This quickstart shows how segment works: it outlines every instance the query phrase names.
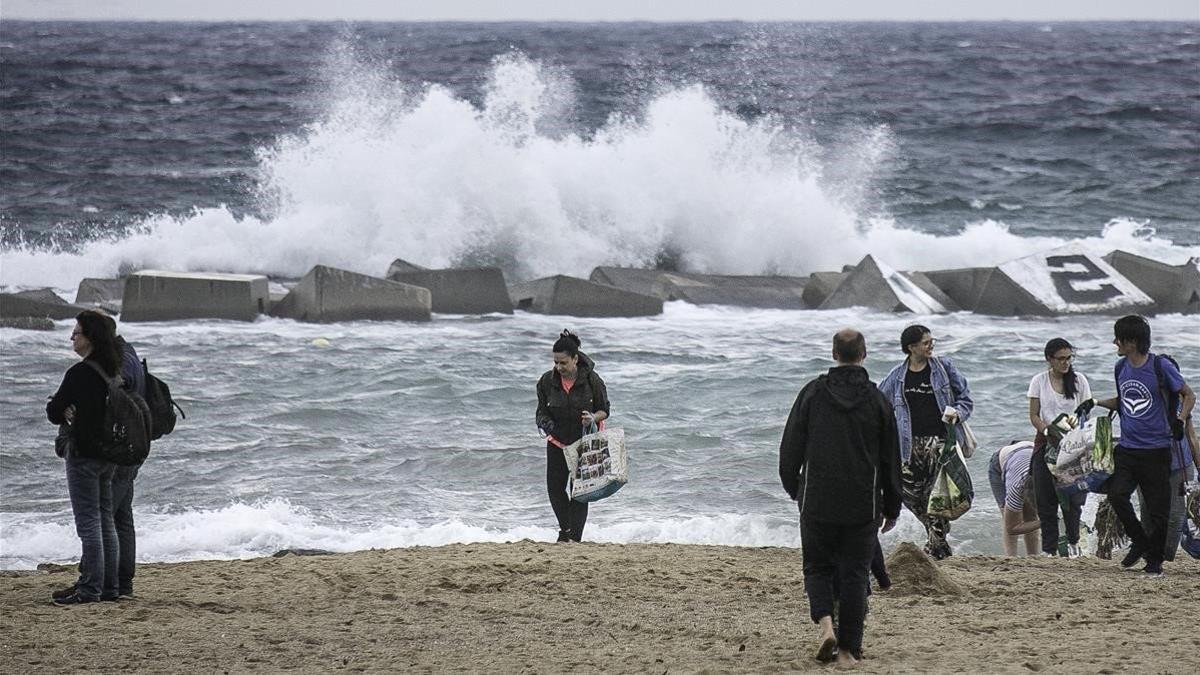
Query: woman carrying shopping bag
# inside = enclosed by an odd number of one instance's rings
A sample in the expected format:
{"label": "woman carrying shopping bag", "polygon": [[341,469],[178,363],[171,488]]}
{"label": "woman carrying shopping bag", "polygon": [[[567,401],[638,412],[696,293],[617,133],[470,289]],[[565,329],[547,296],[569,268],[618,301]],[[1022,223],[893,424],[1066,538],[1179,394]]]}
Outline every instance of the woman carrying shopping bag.
{"label": "woman carrying shopping bag", "polygon": [[1059,555],[1058,513],[1061,508],[1067,539],[1066,556],[1071,558],[1080,556],[1080,519],[1088,493],[1081,491],[1068,496],[1059,491],[1046,461],[1047,429],[1061,413],[1073,414],[1083,401],[1091,399],[1092,395],[1087,377],[1073,369],[1074,353],[1073,346],[1065,339],[1057,337],[1045,343],[1044,354],[1047,367],[1033,377],[1028,388],[1030,422],[1036,431],[1031,469],[1041,529],[1041,551],[1044,556]]}
{"label": "woman carrying shopping bag", "polygon": [[959,440],[968,437],[963,428],[973,409],[968,383],[949,359],[932,356],[936,340],[926,326],[910,324],[901,334],[900,343],[906,358],[879,384],[879,388],[893,405],[897,423],[902,464],[903,505],[924,524],[927,534],[924,551],[935,559],[943,559],[953,554],[946,537],[951,527],[949,518],[928,514],[929,497],[937,479],[947,435],[947,425],[952,425]]}
{"label": "woman carrying shopping bag", "polygon": [[601,424],[608,418],[610,408],[605,383],[595,371],[593,360],[580,351],[581,339],[565,329],[552,346],[553,368],[542,375],[536,386],[538,400],[536,424],[547,440],[547,463],[546,484],[551,505],[558,523],[558,542],[580,542],[588,513],[588,503],[572,500],[566,491],[570,473],[561,449],[581,439],[585,428]]}

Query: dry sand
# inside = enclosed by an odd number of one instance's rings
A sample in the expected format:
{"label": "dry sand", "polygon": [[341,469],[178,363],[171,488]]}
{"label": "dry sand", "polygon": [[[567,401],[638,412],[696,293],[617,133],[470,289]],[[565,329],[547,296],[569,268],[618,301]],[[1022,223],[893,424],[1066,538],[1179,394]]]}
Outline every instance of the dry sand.
{"label": "dry sand", "polygon": [[[393,672],[771,672],[833,670],[812,659],[817,633],[809,619],[797,549],[674,545],[547,544],[528,542],[371,551],[333,555],[141,565],[134,600],[69,607],[52,606],[49,592],[74,581],[71,570],[0,578],[0,673],[101,671],[180,672],[378,671]],[[872,597],[861,669],[866,672],[1195,672],[1200,646],[1197,606],[1200,599],[1200,563],[1184,556],[1157,580],[1119,569],[1116,562],[1093,559],[957,557],[935,564],[897,554],[892,555],[895,588]]]}

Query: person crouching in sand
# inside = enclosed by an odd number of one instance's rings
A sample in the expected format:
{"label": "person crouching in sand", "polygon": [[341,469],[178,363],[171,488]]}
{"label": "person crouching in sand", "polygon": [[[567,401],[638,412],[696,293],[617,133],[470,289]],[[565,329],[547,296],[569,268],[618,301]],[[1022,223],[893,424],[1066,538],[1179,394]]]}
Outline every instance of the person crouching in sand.
{"label": "person crouching in sand", "polygon": [[[779,473],[784,488],[799,507],[805,588],[809,599],[811,619],[820,627],[820,643],[815,657],[822,661],[838,660],[840,664],[851,665],[861,658],[869,570],[882,519],[882,533],[894,528],[901,506],[901,464],[896,423],[891,405],[871,381],[861,364],[866,356],[865,340],[860,332],[847,327],[833,337],[833,357],[838,365],[805,385],[798,396],[788,418],[780,447]],[[835,599],[838,603],[839,622],[835,630],[832,617]]]}
{"label": "person crouching in sand", "polygon": [[1035,444],[1027,441],[1013,443],[994,452],[989,463],[988,477],[991,488],[1001,514],[1003,553],[1010,557],[1018,555],[1018,540],[1023,536],[1025,540],[1026,555],[1035,555],[1038,550],[1040,524],[1032,477],[1031,464],[1037,460],[1034,450]]}

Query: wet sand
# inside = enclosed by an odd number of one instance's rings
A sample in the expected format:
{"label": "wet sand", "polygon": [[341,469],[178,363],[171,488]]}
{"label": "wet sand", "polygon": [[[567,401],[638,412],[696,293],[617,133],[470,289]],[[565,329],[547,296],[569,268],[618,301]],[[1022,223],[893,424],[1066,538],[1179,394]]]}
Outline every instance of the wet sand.
{"label": "wet sand", "polygon": [[[34,673],[79,671],[194,672],[366,671],[381,672],[772,672],[834,670],[812,659],[818,633],[809,620],[797,549],[674,545],[551,544],[528,542],[382,550],[330,555],[141,565],[134,600],[69,607],[52,606],[49,593],[74,581],[72,570],[0,578],[0,673]],[[1200,561],[1182,556],[1157,580],[1119,569],[1115,561],[965,556],[938,563],[934,571],[895,558],[893,591],[872,595],[862,672],[1194,672],[1200,647],[1196,602],[1200,595]]]}

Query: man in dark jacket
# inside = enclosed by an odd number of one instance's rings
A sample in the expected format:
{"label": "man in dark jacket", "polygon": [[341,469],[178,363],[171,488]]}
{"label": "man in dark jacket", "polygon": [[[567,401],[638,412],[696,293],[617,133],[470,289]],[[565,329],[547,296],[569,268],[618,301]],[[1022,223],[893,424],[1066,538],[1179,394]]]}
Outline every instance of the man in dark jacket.
{"label": "man in dark jacket", "polygon": [[[787,493],[799,503],[804,576],[812,620],[821,627],[821,641],[816,657],[824,662],[835,658],[848,665],[861,658],[869,570],[881,519],[884,533],[894,527],[901,505],[901,469],[897,430],[891,405],[876,387],[861,364],[866,355],[865,340],[859,331],[845,328],[833,337],[833,357],[838,365],[807,384],[799,393],[788,420],[780,446],[780,478]],[[835,598],[840,608],[836,636],[832,620]]]}

